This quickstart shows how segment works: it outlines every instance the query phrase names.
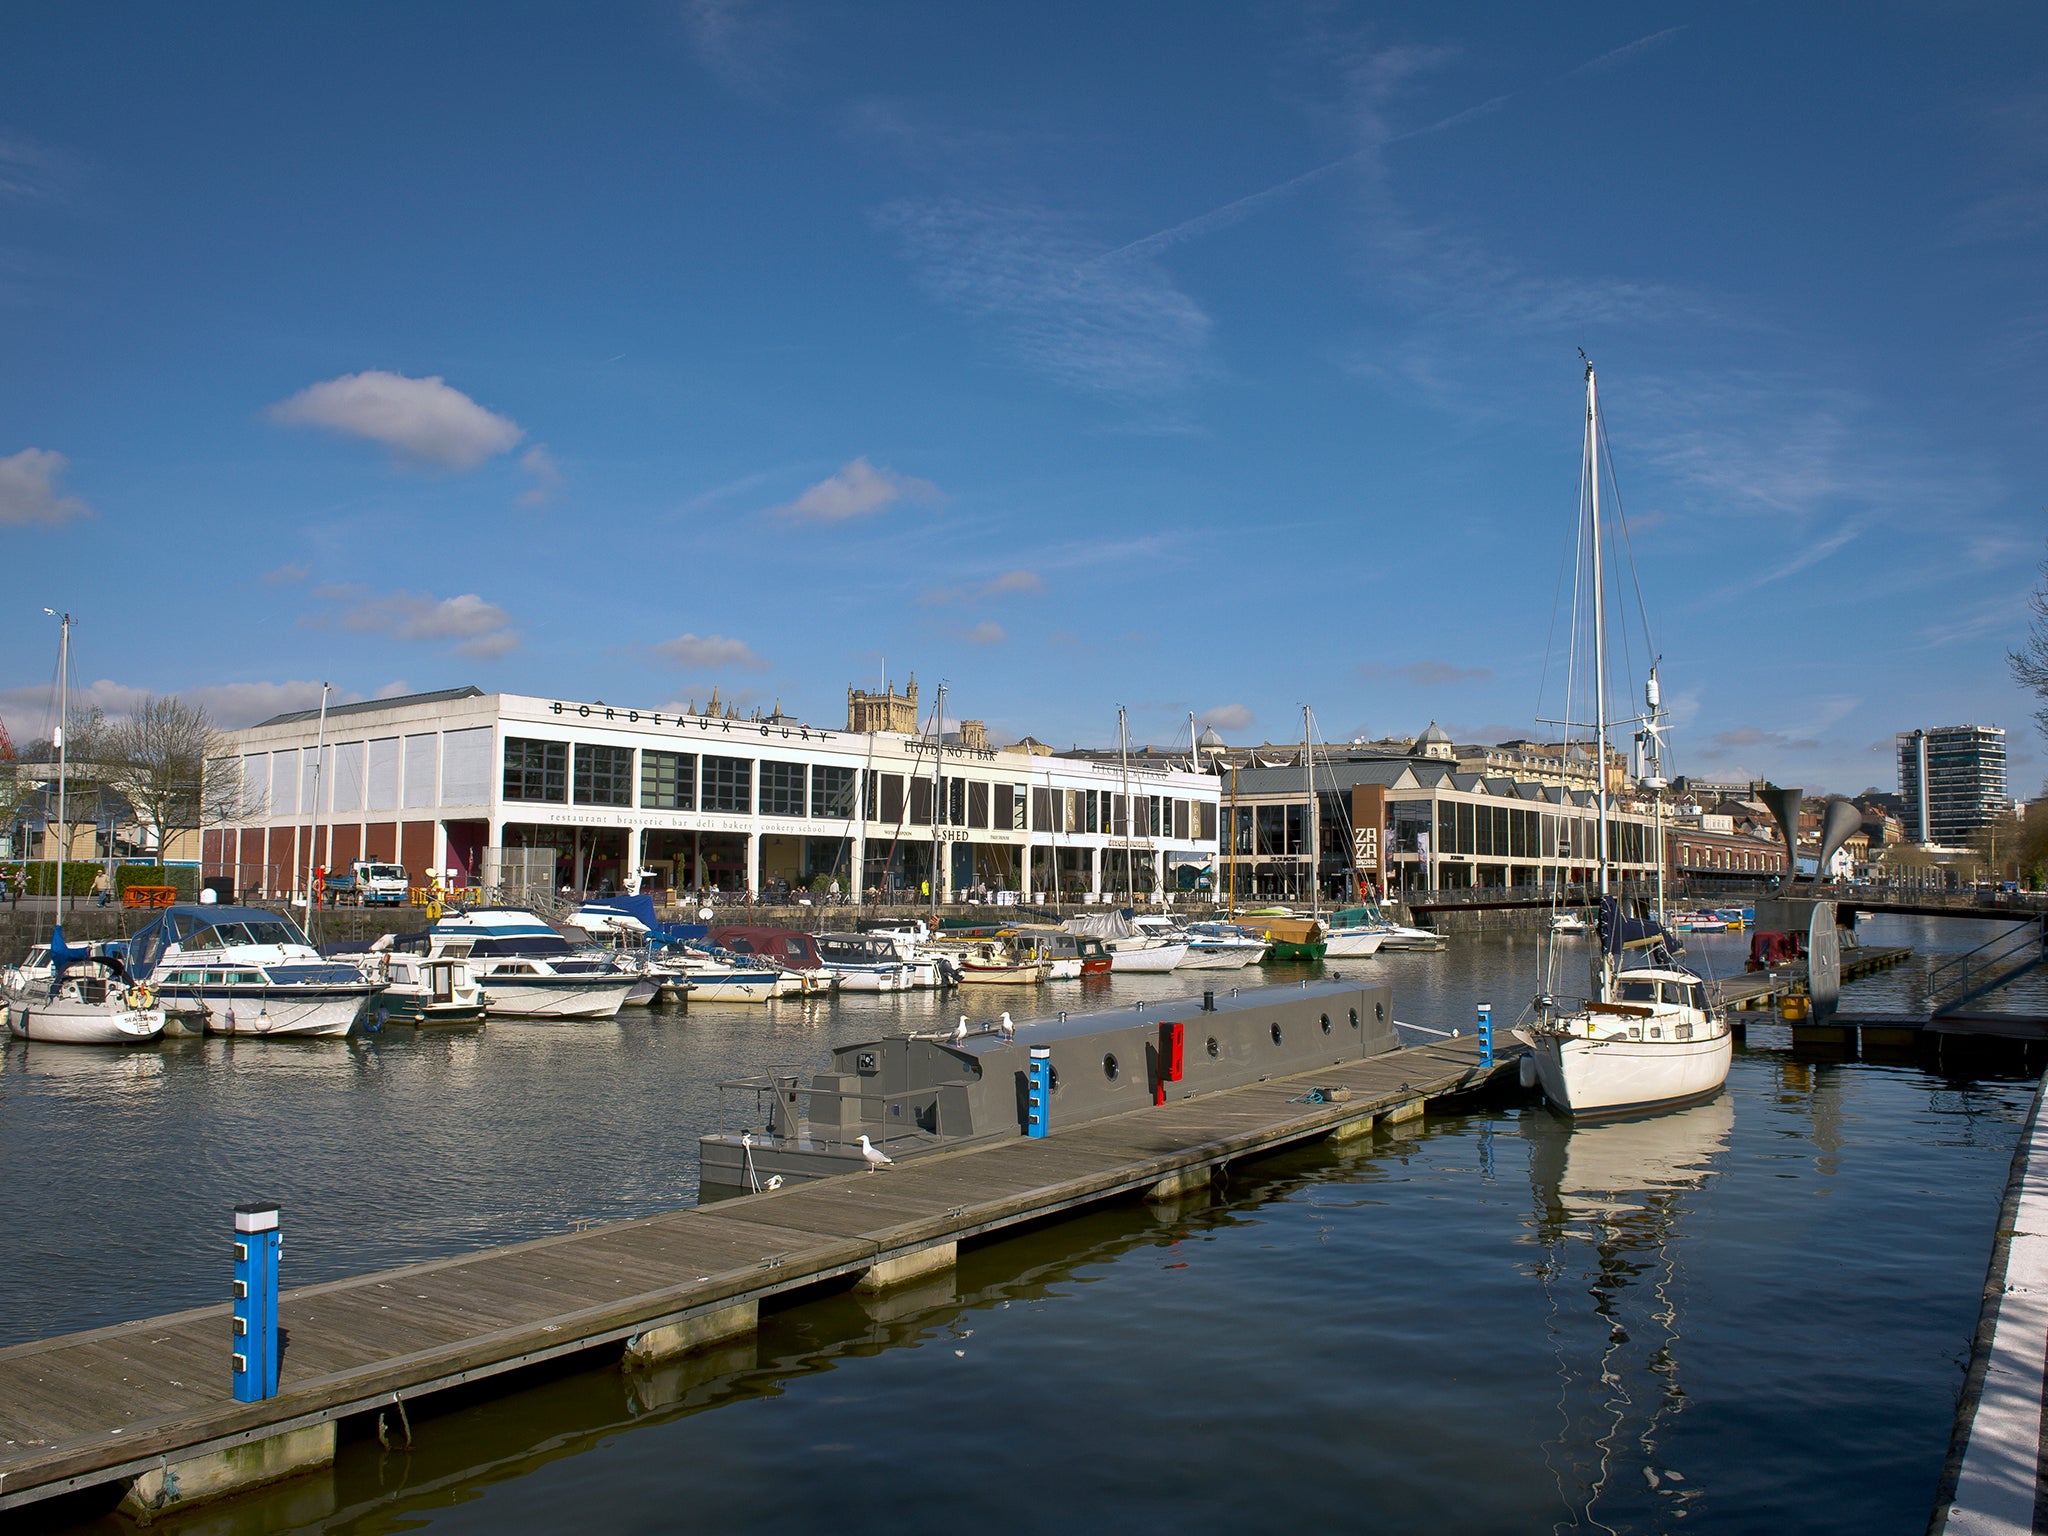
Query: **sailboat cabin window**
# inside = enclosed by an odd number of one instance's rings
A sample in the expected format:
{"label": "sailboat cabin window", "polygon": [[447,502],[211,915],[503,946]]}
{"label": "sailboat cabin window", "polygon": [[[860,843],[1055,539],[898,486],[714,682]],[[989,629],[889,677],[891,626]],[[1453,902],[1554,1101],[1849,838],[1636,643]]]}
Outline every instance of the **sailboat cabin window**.
{"label": "sailboat cabin window", "polygon": [[688,810],[695,807],[695,776],[696,760],[694,755],[648,750],[641,753],[641,805],[646,808]]}
{"label": "sailboat cabin window", "polygon": [[1657,983],[1648,981],[1621,982],[1617,997],[1621,1001],[1653,1004],[1657,1002]]}
{"label": "sailboat cabin window", "polygon": [[535,801],[565,803],[567,798],[568,747],[566,743],[508,737],[505,744],[503,798],[508,801]]}

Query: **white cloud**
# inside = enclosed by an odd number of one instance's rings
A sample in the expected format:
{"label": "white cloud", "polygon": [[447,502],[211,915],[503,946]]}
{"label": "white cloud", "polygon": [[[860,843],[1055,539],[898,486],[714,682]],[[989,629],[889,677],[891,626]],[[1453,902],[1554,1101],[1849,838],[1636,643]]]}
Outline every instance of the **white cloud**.
{"label": "white cloud", "polygon": [[378,369],[318,382],[270,408],[270,418],[281,423],[314,426],[382,443],[403,458],[451,469],[466,470],[514,447],[524,435],[515,422],[491,412],[438,376],[412,378]]}
{"label": "white cloud", "polygon": [[1017,569],[1002,573],[987,581],[973,586],[932,588],[920,594],[918,601],[921,606],[932,607],[985,601],[1006,596],[1043,593],[1045,586],[1043,579],[1033,570]]}
{"label": "white cloud", "polygon": [[942,492],[929,481],[899,474],[886,468],[876,468],[863,456],[847,463],[830,476],[808,488],[792,502],[770,509],[775,514],[819,521],[839,521],[878,512],[900,500],[933,504],[944,499]]}
{"label": "white cloud", "polygon": [[[218,728],[238,729],[280,713],[318,706],[322,686],[318,681],[246,682],[197,686],[174,690],[154,690],[103,678],[71,689],[70,707],[74,717],[96,707],[112,719],[125,716],[154,692],[175,691],[178,697],[205,708]],[[46,684],[0,690],[0,715],[12,723],[11,732],[19,743],[46,737],[56,718],[56,702]],[[330,703],[355,701],[360,694],[336,692],[330,695]]]}
{"label": "white cloud", "polygon": [[653,651],[677,667],[713,670],[736,669],[757,671],[766,670],[769,664],[757,655],[744,642],[716,635],[699,636],[687,633],[652,646]]}
{"label": "white cloud", "polygon": [[1209,315],[1155,262],[1138,252],[1104,262],[1100,245],[1071,216],[1042,206],[956,199],[894,202],[879,211],[879,220],[900,236],[925,288],[936,299],[994,325],[1023,364],[1066,385],[1108,395],[1152,399],[1180,391],[1208,372]]}
{"label": "white cloud", "polygon": [[787,81],[791,73],[788,54],[794,31],[785,9],[756,0],[685,0],[682,10],[684,23],[701,64],[731,89],[754,95],[767,94]]}
{"label": "white cloud", "polygon": [[340,605],[333,616],[345,628],[362,633],[385,633],[407,641],[436,644],[450,642],[453,654],[475,659],[493,659],[515,650],[524,638],[507,611],[471,592],[445,599],[406,590],[378,596],[359,586],[334,586],[316,590],[315,597]]}
{"label": "white cloud", "polygon": [[962,634],[961,638],[972,644],[981,645],[990,645],[1003,642],[1007,637],[1007,633],[1001,625],[991,621],[983,621]]}
{"label": "white cloud", "polygon": [[536,444],[520,456],[520,467],[534,478],[534,484],[516,498],[521,507],[537,508],[550,501],[563,482],[563,477],[544,444]]}
{"label": "white cloud", "polygon": [[1228,704],[1210,708],[1196,715],[1196,724],[1204,729],[1213,727],[1219,731],[1238,731],[1250,727],[1255,721],[1254,711],[1241,704]]}
{"label": "white cloud", "polygon": [[58,525],[75,518],[91,516],[93,511],[81,498],[61,493],[56,483],[68,466],[67,457],[55,451],[27,448],[0,460],[0,526]]}
{"label": "white cloud", "polygon": [[310,576],[310,568],[302,562],[289,562],[265,573],[262,578],[263,582],[268,585],[283,585],[304,583]]}

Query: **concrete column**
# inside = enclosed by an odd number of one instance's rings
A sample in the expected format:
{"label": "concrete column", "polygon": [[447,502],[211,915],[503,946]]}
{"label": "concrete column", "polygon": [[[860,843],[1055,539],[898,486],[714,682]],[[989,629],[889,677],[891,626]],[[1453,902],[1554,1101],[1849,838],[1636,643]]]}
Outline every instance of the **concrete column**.
{"label": "concrete column", "polygon": [[1166,889],[1165,878],[1164,850],[1154,850],[1150,856],[1154,878],[1153,882],[1155,899],[1163,898]]}
{"label": "concrete column", "polygon": [[[864,801],[857,797],[850,845],[848,881],[843,887],[851,900],[858,904],[864,889],[866,849]],[[858,791],[864,795],[864,787]]]}
{"label": "concrete column", "polygon": [[747,867],[746,874],[747,890],[751,895],[758,896],[761,888],[761,851],[762,835],[757,831],[750,831],[747,835]]}
{"label": "concrete column", "polygon": [[653,1328],[627,1338],[623,1357],[629,1367],[642,1366],[697,1350],[725,1339],[754,1332],[758,1324],[758,1302],[747,1300],[724,1307],[692,1314],[676,1322]]}
{"label": "concrete column", "polygon": [[948,1241],[877,1263],[865,1270],[856,1283],[856,1289],[863,1292],[884,1290],[953,1266],[957,1263],[957,1243]]}
{"label": "concrete column", "polygon": [[1086,850],[1089,863],[1089,890],[1092,897],[1099,900],[1103,889],[1102,885],[1104,858],[1104,849],[1090,848]]}
{"label": "concrete column", "polygon": [[237,1493],[243,1490],[331,1465],[335,1455],[336,1423],[329,1421],[151,1468],[136,1477],[121,1500],[121,1511],[141,1525],[176,1509]]}
{"label": "concrete column", "polygon": [[628,826],[625,830],[624,868],[621,875],[620,888],[622,892],[627,888],[626,884],[641,867],[643,829],[636,826]]}

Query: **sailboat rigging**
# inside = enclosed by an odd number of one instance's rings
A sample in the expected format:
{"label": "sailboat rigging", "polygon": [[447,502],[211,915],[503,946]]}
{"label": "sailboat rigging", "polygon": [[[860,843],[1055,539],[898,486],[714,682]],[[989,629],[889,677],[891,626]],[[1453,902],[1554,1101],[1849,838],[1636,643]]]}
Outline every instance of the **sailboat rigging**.
{"label": "sailboat rigging", "polygon": [[1664,920],[1662,799],[1664,712],[1655,664],[1648,671],[1644,713],[1628,723],[1641,726],[1636,741],[1651,770],[1641,783],[1659,800],[1652,855],[1659,872],[1654,912],[1627,915],[1610,881],[1612,859],[1606,603],[1601,488],[1605,445],[1595,371],[1589,360],[1584,369],[1586,398],[1578,538],[1590,554],[1596,830],[1594,842],[1600,917],[1588,997],[1572,1005],[1555,996],[1559,950],[1553,939],[1546,943],[1544,987],[1529,1021],[1514,1031],[1530,1048],[1535,1078],[1551,1106],[1572,1117],[1611,1115],[1670,1107],[1710,1097],[1721,1088],[1732,1061],[1732,1031],[1701,978],[1679,961],[1682,950]]}

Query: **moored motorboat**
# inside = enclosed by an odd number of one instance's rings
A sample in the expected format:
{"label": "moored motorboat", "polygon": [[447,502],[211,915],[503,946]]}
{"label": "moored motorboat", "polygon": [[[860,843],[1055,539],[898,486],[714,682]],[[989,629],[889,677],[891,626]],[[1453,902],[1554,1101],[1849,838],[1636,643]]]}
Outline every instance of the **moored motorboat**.
{"label": "moored motorboat", "polygon": [[641,976],[638,964],[623,970],[611,953],[576,947],[535,913],[521,908],[480,908],[445,913],[429,930],[431,956],[460,945],[486,995],[489,1014],[542,1019],[599,1019],[615,1017]]}
{"label": "moored motorboat", "polygon": [[1178,969],[1187,970],[1219,970],[1242,969],[1259,963],[1266,954],[1268,942],[1264,937],[1235,924],[1222,922],[1199,922],[1188,925],[1188,952]]}
{"label": "moored motorboat", "polygon": [[1049,967],[1046,962],[1028,957],[1006,944],[984,941],[959,957],[963,984],[1034,985],[1049,979]]}
{"label": "moored motorboat", "polygon": [[374,942],[361,961],[366,975],[385,984],[376,999],[377,1016],[383,1024],[419,1027],[463,1027],[483,1024],[486,1013],[485,993],[470,969],[465,945],[445,942],[436,951],[424,934],[399,939],[387,934]]}
{"label": "moored motorboat", "polygon": [[1112,949],[1111,956],[1113,972],[1119,974],[1160,974],[1173,971],[1186,959],[1190,946],[1185,940],[1177,942],[1154,941],[1142,947]]}
{"label": "moored motorboat", "polygon": [[321,955],[291,916],[256,907],[181,904],[162,909],[127,944],[128,964],[134,975],[155,987],[167,1014],[191,1033],[333,1038],[348,1034],[365,1015],[384,983],[366,977],[358,966]]}

